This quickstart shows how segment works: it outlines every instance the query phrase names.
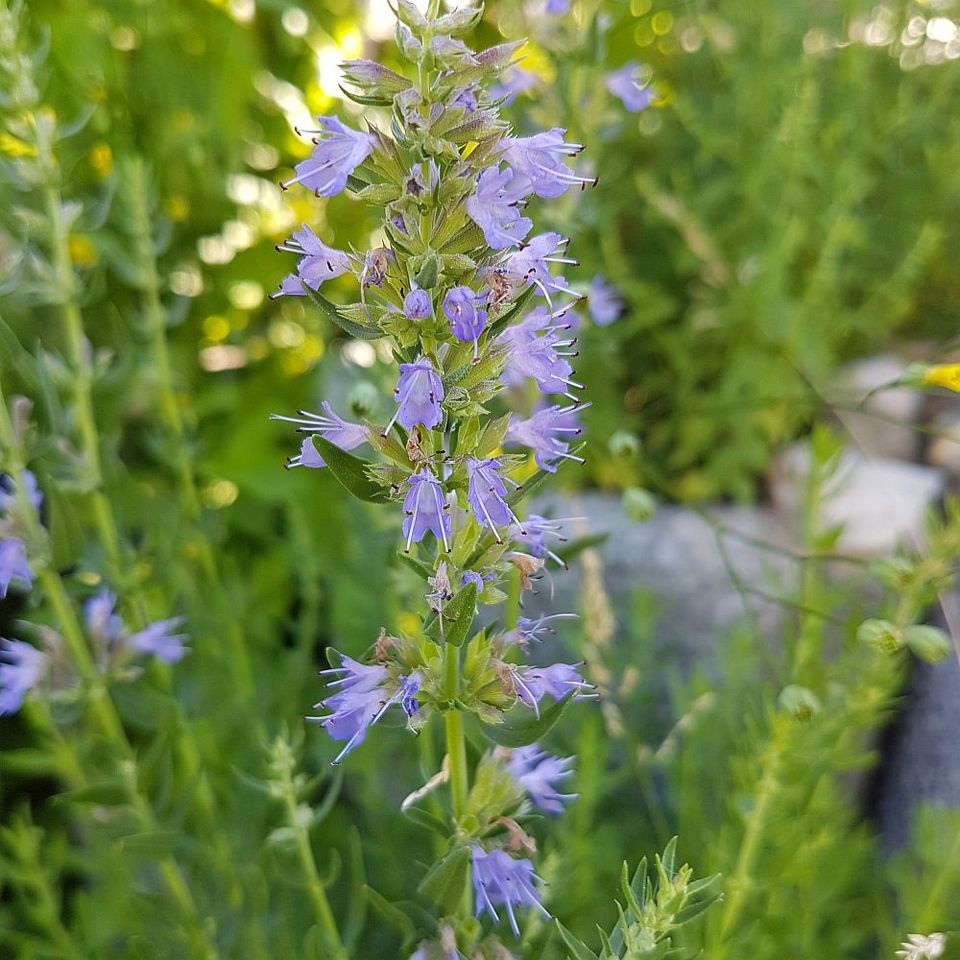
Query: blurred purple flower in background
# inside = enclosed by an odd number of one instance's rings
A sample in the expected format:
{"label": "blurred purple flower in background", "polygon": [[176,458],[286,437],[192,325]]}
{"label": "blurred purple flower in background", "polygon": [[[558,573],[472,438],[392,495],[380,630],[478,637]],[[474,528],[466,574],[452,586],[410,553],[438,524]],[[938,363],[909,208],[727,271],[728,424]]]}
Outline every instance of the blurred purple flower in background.
{"label": "blurred purple flower in background", "polygon": [[625,305],[619,290],[613,285],[607,282],[603,276],[598,274],[591,281],[588,305],[589,312],[593,322],[599,326],[607,326],[615,322],[623,313]]}
{"label": "blurred purple flower in background", "polygon": [[25,545],[20,539],[10,538],[0,542],[0,599],[5,598],[11,582],[16,581],[23,583],[28,590],[32,584],[32,576],[27,560]]}
{"label": "blurred purple flower in background", "polygon": [[42,675],[48,658],[44,652],[23,641],[0,638],[0,716],[11,714],[19,710],[22,705],[26,693],[36,685]]}
{"label": "blurred purple flower in background", "polygon": [[641,85],[640,80],[641,68],[638,63],[631,61],[618,70],[609,73],[606,77],[605,84],[609,92],[620,99],[628,112],[640,112],[648,108],[656,95],[653,87],[649,84]]}
{"label": "blurred purple flower in background", "polygon": [[534,804],[546,813],[561,814],[564,804],[575,798],[577,794],[562,794],[557,791],[556,784],[572,775],[573,757],[559,758],[539,749],[537,743],[514,749],[511,753],[507,769],[527,793]]}

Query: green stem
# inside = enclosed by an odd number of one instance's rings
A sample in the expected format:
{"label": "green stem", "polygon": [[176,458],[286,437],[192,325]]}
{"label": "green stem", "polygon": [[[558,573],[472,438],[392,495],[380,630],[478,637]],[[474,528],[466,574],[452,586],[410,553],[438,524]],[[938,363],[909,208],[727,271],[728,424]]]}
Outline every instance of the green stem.
{"label": "green stem", "polygon": [[[448,765],[450,781],[451,807],[453,818],[458,825],[465,812],[469,791],[469,773],[462,711],[456,705],[460,692],[461,668],[459,647],[447,644],[444,650],[444,696],[451,702],[444,714],[444,724]],[[461,903],[462,916],[467,917],[472,913],[471,886],[468,875]]]}
{"label": "green stem", "polygon": [[308,826],[298,807],[296,795],[292,781],[287,781],[284,798],[289,824],[294,833],[298,858],[306,881],[309,895],[320,922],[329,947],[333,950],[329,960],[347,960],[348,956],[341,939],[338,926],[317,869],[310,840]]}
{"label": "green stem", "polygon": [[735,928],[751,893],[756,863],[768,825],[772,805],[780,790],[780,767],[784,750],[783,737],[776,727],[763,755],[761,775],[757,790],[756,802],[746,819],[746,828],[734,869],[726,885],[727,892],[719,927],[720,939],[716,960],[721,960],[727,955],[732,944],[728,936]]}
{"label": "green stem", "polygon": [[[153,244],[150,214],[146,199],[150,193],[150,185],[141,161],[133,160],[127,165],[128,201],[132,224],[132,236],[143,287],[145,317],[151,357],[157,377],[161,415],[172,442],[172,453],[181,501],[185,505],[188,518],[194,522],[200,517],[201,505],[188,444],[188,433],[175,391],[167,337],[166,313],[160,295],[160,281]],[[197,556],[222,621],[227,624],[227,635],[232,651],[230,661],[235,670],[239,696],[248,698],[253,692],[253,676],[242,631],[226,599],[217,563],[208,539],[200,531],[194,542]]]}

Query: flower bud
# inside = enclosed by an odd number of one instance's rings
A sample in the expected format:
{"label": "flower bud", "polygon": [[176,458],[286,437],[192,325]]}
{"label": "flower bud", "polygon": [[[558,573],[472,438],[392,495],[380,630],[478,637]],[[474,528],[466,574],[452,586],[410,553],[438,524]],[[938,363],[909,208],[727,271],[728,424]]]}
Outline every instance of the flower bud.
{"label": "flower bud", "polygon": [[778,703],[781,709],[793,715],[798,721],[807,722],[821,709],[821,703],[819,699],[812,691],[805,687],[797,685],[789,685],[782,690],[778,699]]}
{"label": "flower bud", "polygon": [[401,22],[398,22],[395,32],[395,40],[397,47],[402,55],[407,59],[413,62],[419,62],[423,55],[423,45],[413,34],[408,27]]}
{"label": "flower bud", "polygon": [[467,33],[477,25],[482,17],[483,7],[472,7],[466,6],[450,12],[440,17],[432,23],[432,28],[435,32],[454,36],[460,34]]}
{"label": "flower bud", "polygon": [[421,34],[428,28],[428,23],[426,19],[415,4],[409,0],[396,0],[397,8],[397,14],[401,22]]}
{"label": "flower bud", "polygon": [[608,442],[608,449],[613,456],[628,459],[633,459],[639,453],[641,445],[638,437],[631,432],[624,430],[617,430],[610,438]]}
{"label": "flower bud", "polygon": [[893,653],[901,649],[905,643],[902,633],[898,627],[889,620],[871,619],[863,622],[857,630],[857,638],[859,642],[864,643],[884,652]]}
{"label": "flower bud", "polygon": [[395,95],[411,86],[411,81],[376,62],[364,59],[357,59],[344,62],[340,64],[344,80],[357,88],[368,97],[383,97],[389,102]]}
{"label": "flower bud", "polygon": [[623,492],[623,508],[628,517],[636,522],[642,523],[651,519],[657,510],[657,500],[649,491],[636,487],[632,487]]}
{"label": "flower bud", "polygon": [[914,655],[930,663],[935,663],[947,656],[952,648],[952,643],[949,637],[940,629],[930,625],[915,625],[910,627],[904,632],[903,639],[905,644]]}
{"label": "flower bud", "polygon": [[379,406],[380,394],[378,389],[368,381],[360,381],[351,388],[347,398],[347,402],[353,416],[360,418],[367,418],[373,415]]}

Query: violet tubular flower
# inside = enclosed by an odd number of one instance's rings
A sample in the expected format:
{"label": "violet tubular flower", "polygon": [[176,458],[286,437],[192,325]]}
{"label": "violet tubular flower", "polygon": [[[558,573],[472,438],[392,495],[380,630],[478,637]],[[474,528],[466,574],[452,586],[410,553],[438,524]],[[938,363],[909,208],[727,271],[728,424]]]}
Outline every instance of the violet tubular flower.
{"label": "violet tubular flower", "polygon": [[549,696],[558,702],[573,693],[574,700],[592,696],[593,686],[585,681],[579,672],[577,664],[557,663],[546,667],[513,667],[512,674],[518,699],[530,707],[539,717],[539,704],[544,696]]}
{"label": "violet tubular flower", "polygon": [[522,178],[517,177],[513,170],[492,165],[481,172],[477,181],[476,192],[466,200],[466,209],[471,218],[482,230],[487,244],[495,250],[518,246],[532,228],[532,221],[519,212],[518,206],[529,191]]}
{"label": "violet tubular flower", "polygon": [[487,325],[487,311],[481,307],[486,303],[485,298],[466,286],[458,286],[449,290],[444,298],[442,309],[449,322],[451,332],[455,338],[463,342],[473,342],[474,358],[478,357],[478,339]]}
{"label": "violet tubular flower", "polygon": [[130,636],[128,643],[130,649],[137,653],[156,656],[161,661],[170,664],[179,662],[190,651],[183,642],[189,638],[186,633],[178,633],[184,622],[184,617],[176,617],[150,623],[145,628]]}
{"label": "violet tubular flower", "polygon": [[[11,476],[4,476],[0,481],[0,512],[9,515],[16,503],[15,482]],[[39,489],[35,476],[31,470],[23,470],[22,475],[24,487],[28,500],[35,510],[39,511],[43,502],[43,493]]]}
{"label": "violet tubular flower", "polygon": [[608,326],[616,321],[622,314],[624,310],[624,301],[618,289],[610,283],[606,282],[602,275],[596,275],[591,282],[588,305],[590,316],[594,323],[602,327]]}
{"label": "violet tubular flower", "polygon": [[104,589],[86,601],[83,608],[84,620],[89,635],[102,643],[108,648],[113,647],[120,643],[126,632],[125,626],[122,619],[115,611],[116,595],[109,590]]}
{"label": "violet tubular flower", "polygon": [[555,631],[551,623],[562,620],[573,620],[578,619],[578,615],[573,613],[555,613],[557,614],[542,615],[532,618],[522,616],[518,617],[516,626],[505,637],[506,641],[525,646],[531,641],[539,643],[543,642],[544,638],[541,634],[545,633],[554,634]]}
{"label": "violet tubular flower", "polygon": [[[323,437],[344,451],[350,451],[367,441],[367,426],[346,421],[334,412],[330,403],[323,400],[321,407],[323,415],[299,409],[297,418],[272,413],[269,419],[294,424],[299,432]],[[327,465],[315,448],[309,435],[301,443],[300,454],[287,460],[285,467],[290,468],[301,466],[312,468],[321,468]]]}
{"label": "violet tubular flower", "polygon": [[48,658],[44,652],[24,641],[0,638],[0,716],[12,714],[19,710],[27,693],[36,686],[44,672]]}
{"label": "violet tubular flower", "polygon": [[609,92],[620,99],[627,111],[632,113],[641,112],[650,106],[655,96],[655,90],[649,84],[641,86],[640,79],[641,67],[635,62],[629,62],[619,69],[608,74],[605,79],[605,84]]}
{"label": "violet tubular flower", "polygon": [[379,720],[392,705],[400,703],[408,719],[419,710],[419,704],[416,698],[421,684],[421,676],[416,672],[392,682],[387,668],[378,664],[365,665],[343,655],[340,667],[320,672],[322,676],[336,676],[327,685],[337,691],[314,706],[332,711],[326,716],[306,718],[320,723],[335,741],[348,741],[331,764],[338,765],[345,756],[364,741],[368,728]]}
{"label": "violet tubular flower", "polygon": [[552,294],[570,294],[577,300],[581,299],[580,295],[572,292],[563,276],[553,276],[549,268],[550,263],[577,266],[577,261],[563,255],[568,241],[557,232],[536,235],[520,249],[510,255],[507,261],[507,274],[513,283],[522,288],[533,283],[553,310]]}
{"label": "violet tubular flower", "polygon": [[482,917],[486,912],[496,922],[501,921],[496,907],[503,907],[506,911],[511,929],[517,938],[520,934],[515,912],[517,908],[533,907],[549,920],[551,916],[542,904],[540,891],[535,882],[542,882],[535,873],[532,862],[525,858],[514,858],[501,848],[486,852],[477,844],[472,847],[473,883],[477,916]]}
{"label": "violet tubular flower", "polygon": [[339,119],[333,116],[317,116],[321,127],[314,130],[297,130],[301,134],[315,135],[315,147],[309,158],[295,165],[295,177],[281,183],[281,187],[285,190],[297,182],[314,191],[318,197],[332,197],[342,192],[350,175],[376,149],[377,139],[373,134],[357,131],[344,125]]}
{"label": "violet tubular flower", "polygon": [[22,583],[28,590],[32,585],[32,575],[27,559],[25,544],[19,538],[10,538],[0,541],[0,599],[5,598],[11,583],[15,582]]}
{"label": "violet tubular flower", "polygon": [[528,419],[522,420],[512,416],[506,435],[506,443],[526,446],[533,450],[538,467],[549,472],[556,472],[559,461],[566,460],[585,463],[583,458],[569,452],[570,441],[583,432],[576,415],[591,404],[586,403],[563,406],[543,406]]}
{"label": "violet tubular flower", "polygon": [[404,301],[403,312],[407,318],[411,320],[426,319],[432,315],[432,302],[430,296],[425,290],[414,288],[406,295]]}
{"label": "violet tubular flower", "polygon": [[564,141],[565,128],[554,128],[528,137],[510,137],[503,157],[514,171],[529,182],[531,190],[543,199],[552,199],[560,196],[572,186],[586,187],[597,183],[597,178],[577,176],[564,162],[566,158],[579,154],[583,149],[583,145]]}
{"label": "violet tubular flower", "polygon": [[578,398],[570,391],[583,388],[583,384],[573,380],[573,368],[569,361],[574,354],[569,354],[566,349],[576,344],[576,339],[565,337],[570,328],[569,324],[553,324],[553,317],[542,305],[530,312],[525,320],[504,330],[497,338],[497,343],[507,348],[507,361],[501,378],[506,385],[522,384],[527,378],[534,379],[542,392],[548,394],[562,394],[577,402]]}
{"label": "violet tubular flower", "polygon": [[562,812],[564,804],[576,798],[577,794],[564,794],[559,792],[555,786],[572,775],[573,757],[559,758],[540,749],[536,743],[512,750],[507,766],[510,773],[538,808],[547,813],[557,815]]}
{"label": "violet tubular flower", "polygon": [[385,436],[396,422],[408,430],[419,424],[430,429],[440,424],[443,418],[441,406],[444,396],[444,390],[442,382],[429,359],[422,358],[413,364],[400,364],[400,374],[393,398],[399,406],[393,417],[383,430]]}
{"label": "violet tubular flower", "polygon": [[535,558],[549,558],[562,567],[566,567],[566,563],[551,549],[547,542],[547,537],[554,537],[560,542],[567,542],[563,535],[561,524],[573,520],[582,520],[582,517],[557,519],[548,519],[538,514],[530,513],[524,520],[524,528],[522,531],[519,526],[513,526],[508,533],[516,545],[522,547]]}
{"label": "violet tubular flower", "polygon": [[445,499],[441,484],[430,472],[422,472],[410,476],[408,480],[409,488],[403,503],[404,518],[402,528],[405,539],[405,551],[409,553],[412,542],[420,542],[428,532],[433,533],[437,540],[442,542],[445,551],[450,552],[449,540],[451,533],[451,520],[445,504]]}
{"label": "violet tubular flower", "polygon": [[304,284],[316,291],[326,281],[342,275],[351,270],[350,256],[344,252],[330,247],[323,243],[310,227],[303,223],[302,229],[294,233],[290,239],[277,246],[278,251],[297,254],[301,258],[298,264],[296,273],[288,275],[281,283],[279,291],[271,296],[275,298],[281,296],[305,296]]}
{"label": "violet tubular flower", "polygon": [[468,500],[475,519],[480,525],[489,527],[498,543],[503,541],[497,528],[513,522],[523,527],[506,501],[507,491],[501,472],[502,462],[496,459],[480,459],[468,457],[466,461],[466,468],[468,479]]}

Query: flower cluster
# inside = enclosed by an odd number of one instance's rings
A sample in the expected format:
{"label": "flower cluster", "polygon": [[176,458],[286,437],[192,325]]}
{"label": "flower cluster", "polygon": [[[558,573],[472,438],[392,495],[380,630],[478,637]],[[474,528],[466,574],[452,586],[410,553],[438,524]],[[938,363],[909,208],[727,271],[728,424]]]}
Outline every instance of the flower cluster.
{"label": "flower cluster", "polygon": [[[116,610],[116,596],[105,589],[86,601],[83,608],[83,624],[97,664],[104,673],[112,672],[119,676],[119,668],[133,656],[150,655],[170,664],[180,661],[189,651],[184,644],[188,636],[180,631],[184,621],[179,617],[150,622],[137,631],[129,631]],[[0,598],[4,598],[11,586],[28,590],[32,587],[33,575],[24,536],[30,524],[24,514],[25,510],[32,512],[34,520],[38,519],[45,500],[32,471],[26,470],[21,473],[22,491],[18,491],[13,480],[7,476],[0,481]],[[40,649],[23,640],[0,638],[0,716],[18,711],[26,697],[49,672],[54,651]],[[44,628],[47,639],[56,647],[59,638],[54,631]]]}
{"label": "flower cluster", "polygon": [[[420,629],[393,636],[383,630],[367,660],[338,656],[315,720],[340,746],[333,763],[340,763],[391,709],[415,732],[439,714],[443,720],[449,764],[451,848],[436,869],[471,873],[475,915],[506,922],[519,935],[518,911],[531,907],[547,916],[530,853],[534,845],[518,822],[534,808],[556,815],[573,796],[560,786],[573,775],[572,758],[554,758],[535,745],[569,701],[594,696],[577,663],[523,663],[530,641],[543,641],[569,614],[522,618],[509,626],[473,630],[477,606],[503,600],[502,586],[515,576],[522,590],[531,589],[547,560],[561,564],[562,522],[522,511],[522,499],[564,463],[582,463],[583,384],[575,378],[577,304],[586,298],[563,274],[576,265],[561,234],[535,231],[532,205],[596,183],[596,177],[576,169],[583,148],[558,127],[528,136],[516,135],[499,114],[504,83],[517,75],[517,42],[474,52],[460,38],[478,22],[481,11],[470,6],[429,19],[407,0],[399,0],[396,39],[416,81],[365,59],[343,64],[345,93],[359,104],[384,110],[356,126],[325,115],[311,131],[312,151],[282,186],[300,185],[325,198],[345,191],[382,209],[382,240],[370,251],[349,253],[327,246],[307,224],[278,248],[299,258],[276,295],[304,296],[345,334],[386,346],[377,355],[395,358],[391,413],[379,423],[345,421],[326,400],[319,412],[277,417],[303,434],[299,451],[286,465],[327,469],[346,490],[366,501],[393,504],[399,519],[398,547],[412,572],[423,579],[424,615]],[[435,945],[422,945],[416,956],[486,955],[471,926],[452,924]],[[471,716],[484,736],[515,748],[486,753],[471,777],[467,769],[463,725]],[[325,296],[324,282],[350,273],[358,290],[352,303],[337,305]],[[612,322],[623,308],[614,289],[598,285],[599,323]],[[354,452],[366,444],[374,458]],[[429,872],[423,890],[434,895]],[[451,909],[437,893],[438,908]]]}

